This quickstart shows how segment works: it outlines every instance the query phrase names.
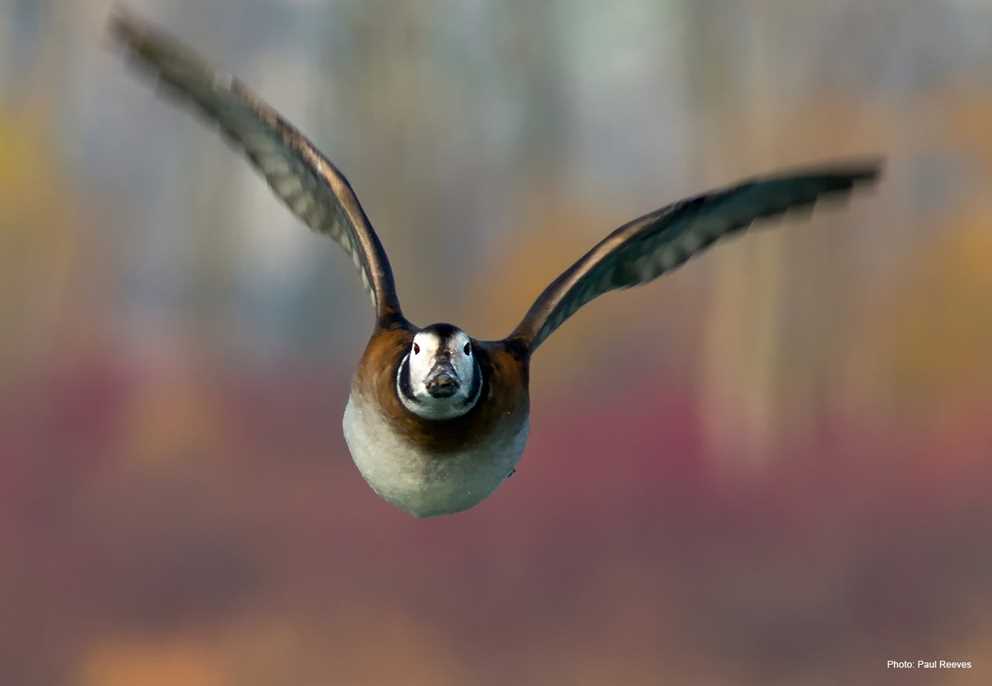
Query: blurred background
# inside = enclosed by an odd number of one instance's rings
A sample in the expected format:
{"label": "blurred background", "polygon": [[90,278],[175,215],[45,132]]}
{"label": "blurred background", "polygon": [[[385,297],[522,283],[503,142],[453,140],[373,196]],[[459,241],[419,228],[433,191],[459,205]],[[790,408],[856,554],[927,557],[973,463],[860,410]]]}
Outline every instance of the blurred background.
{"label": "blurred background", "polygon": [[[479,507],[453,517],[418,522],[374,496],[350,461],[339,427],[351,375],[373,323],[358,277],[336,245],[299,225],[215,132],[160,97],[110,49],[107,0],[0,0],[0,603],[0,680],[5,685],[518,684],[992,684],[992,362],[992,125],[992,6],[986,0],[505,2],[276,0],[125,3],[245,81],[305,131],[349,176],[389,251],[407,314],[414,322],[455,321],[479,338],[502,338],[551,279],[613,227],[678,198],[782,167],[868,155],[887,159],[882,184],[851,201],[727,243],[649,287],[603,297],[572,318],[534,358],[532,440],[517,474]],[[972,660],[971,671],[887,672],[887,659]]]}

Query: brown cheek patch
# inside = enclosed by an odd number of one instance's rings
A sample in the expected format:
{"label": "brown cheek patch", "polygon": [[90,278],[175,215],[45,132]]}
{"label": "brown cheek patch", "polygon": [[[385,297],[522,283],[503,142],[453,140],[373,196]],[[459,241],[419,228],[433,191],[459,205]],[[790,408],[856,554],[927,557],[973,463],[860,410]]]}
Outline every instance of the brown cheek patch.
{"label": "brown cheek patch", "polygon": [[527,358],[501,343],[474,342],[473,350],[483,374],[483,387],[481,397],[474,407],[462,416],[447,420],[426,420],[408,410],[396,393],[396,376],[399,365],[412,343],[413,333],[405,330],[379,331],[372,336],[363,356],[356,379],[356,390],[368,399],[374,400],[399,433],[412,443],[440,455],[472,447],[485,440],[508,439],[519,431],[526,419],[529,407]]}

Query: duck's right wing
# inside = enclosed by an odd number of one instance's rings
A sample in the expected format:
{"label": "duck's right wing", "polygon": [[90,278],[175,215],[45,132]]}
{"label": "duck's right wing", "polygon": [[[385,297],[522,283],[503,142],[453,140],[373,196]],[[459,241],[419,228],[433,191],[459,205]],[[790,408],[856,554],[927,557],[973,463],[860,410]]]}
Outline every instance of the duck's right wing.
{"label": "duck's right wing", "polygon": [[170,36],[120,11],[112,19],[111,30],[136,63],[164,83],[174,95],[195,105],[208,119],[217,124],[232,144],[245,152],[253,165],[292,212],[312,229],[332,237],[353,260],[370,295],[379,323],[402,317],[393,277],[386,253],[347,179],[306,137],[235,78],[218,74],[198,56]]}

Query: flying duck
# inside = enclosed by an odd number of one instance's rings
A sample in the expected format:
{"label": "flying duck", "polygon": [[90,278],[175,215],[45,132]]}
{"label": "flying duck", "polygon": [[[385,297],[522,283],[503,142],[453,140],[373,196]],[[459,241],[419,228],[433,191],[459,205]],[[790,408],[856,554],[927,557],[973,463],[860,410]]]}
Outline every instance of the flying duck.
{"label": "flying duck", "polygon": [[438,323],[419,328],[404,317],[386,253],[348,180],[307,138],[238,80],[220,74],[175,39],[124,13],[112,18],[112,31],[134,62],[157,78],[171,94],[197,107],[248,159],[286,206],[309,227],[334,239],[352,259],[374,307],[375,328],[358,365],[343,418],[343,436],[356,466],[371,488],[386,501],[420,518],[455,513],[476,506],[514,472],[524,450],[529,428],[529,364],[538,347],[579,308],[606,292],[645,284],[676,268],[718,240],[744,230],[757,220],[812,204],[823,196],[845,194],[856,185],[876,180],[881,166],[873,161],[815,167],[746,181],[671,204],[626,223],[605,237],[545,288],[513,331],[503,340],[479,341],[455,325]]}

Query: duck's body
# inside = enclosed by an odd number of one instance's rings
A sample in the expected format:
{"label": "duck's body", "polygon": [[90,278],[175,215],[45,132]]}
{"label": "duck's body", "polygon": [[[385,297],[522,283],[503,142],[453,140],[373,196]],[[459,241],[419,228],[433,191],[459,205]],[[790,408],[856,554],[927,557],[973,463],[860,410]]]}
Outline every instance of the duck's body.
{"label": "duck's body", "polygon": [[526,445],[529,423],[526,412],[506,419],[488,441],[466,440],[464,444],[447,452],[430,450],[399,431],[377,404],[353,389],[344,413],[343,424],[344,437],[355,464],[370,487],[385,500],[417,517],[427,517],[458,512],[471,508],[487,497],[514,471]]}
{"label": "duck's body", "polygon": [[523,452],[529,427],[528,356],[504,343],[471,343],[482,372],[479,401],[464,415],[442,420],[425,419],[405,407],[396,391],[396,378],[416,332],[405,325],[392,329],[376,328],[355,374],[343,419],[343,433],[354,462],[369,485],[384,499],[418,517],[452,513],[470,508],[492,493],[513,471]]}
{"label": "duck's body", "polygon": [[355,375],[343,421],[344,438],[357,467],[371,487],[386,500],[416,516],[429,516],[462,511],[479,503],[512,473],[522,454],[529,430],[528,376],[531,357],[544,340],[582,306],[606,292],[645,284],[672,270],[716,241],[749,227],[756,220],[810,205],[823,196],[846,193],[857,183],[874,181],[879,165],[868,163],[816,168],[752,180],[671,204],[621,226],[593,247],[542,292],[516,328],[504,340],[481,342],[448,323],[419,328],[404,318],[387,256],[347,179],[305,137],[234,78],[221,76],[174,40],[126,16],[118,16],[112,28],[137,62],[170,87],[170,92],[195,104],[246,155],[279,197],[309,227],[332,238],[351,256],[376,310],[374,330]]}

